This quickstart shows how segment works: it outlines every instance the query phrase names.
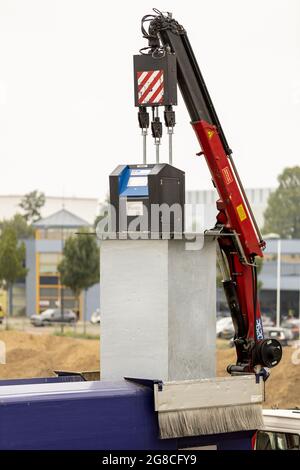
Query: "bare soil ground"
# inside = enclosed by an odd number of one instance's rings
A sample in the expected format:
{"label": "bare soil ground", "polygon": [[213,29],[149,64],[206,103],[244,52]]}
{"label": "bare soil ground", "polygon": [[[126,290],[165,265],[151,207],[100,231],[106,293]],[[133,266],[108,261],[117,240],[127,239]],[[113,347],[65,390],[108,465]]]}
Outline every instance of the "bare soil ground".
{"label": "bare soil ground", "polygon": [[[18,331],[0,331],[0,340],[4,341],[6,346],[6,364],[0,364],[0,379],[9,378],[20,378],[54,376],[54,370],[89,371],[99,369],[99,340],[76,339],[67,337],[59,337],[52,334],[36,334]],[[300,407],[300,365],[293,365],[291,356],[296,350],[290,347],[285,347],[283,358],[279,366],[272,370],[271,378],[266,383],[266,408],[272,407],[285,408]],[[235,356],[234,349],[223,348],[217,350],[217,376],[227,376],[226,369],[227,365],[234,362]]]}
{"label": "bare soil ground", "polygon": [[56,336],[49,334],[37,334],[15,331],[0,331],[0,339],[6,344],[6,364],[0,364],[0,379],[9,378],[22,378],[54,376],[54,370],[68,370],[81,372],[84,371],[99,370],[99,341]]}

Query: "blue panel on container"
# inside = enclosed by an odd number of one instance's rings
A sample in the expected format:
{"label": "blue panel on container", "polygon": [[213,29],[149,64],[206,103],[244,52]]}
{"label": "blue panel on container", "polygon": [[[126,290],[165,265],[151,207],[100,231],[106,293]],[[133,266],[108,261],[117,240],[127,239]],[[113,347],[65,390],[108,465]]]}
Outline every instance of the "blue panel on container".
{"label": "blue panel on container", "polygon": [[123,171],[119,177],[119,195],[123,197],[145,197],[149,195],[148,183],[148,179],[147,175],[151,172],[148,169],[146,174],[144,170],[131,169],[127,166]]}
{"label": "blue panel on container", "polygon": [[149,195],[148,187],[146,186],[142,186],[144,187],[130,187],[123,191],[120,195],[124,197],[145,197]]}
{"label": "blue panel on container", "polygon": [[119,194],[120,194],[126,189],[128,180],[130,175],[130,170],[128,166],[126,166],[123,170],[119,176]]}

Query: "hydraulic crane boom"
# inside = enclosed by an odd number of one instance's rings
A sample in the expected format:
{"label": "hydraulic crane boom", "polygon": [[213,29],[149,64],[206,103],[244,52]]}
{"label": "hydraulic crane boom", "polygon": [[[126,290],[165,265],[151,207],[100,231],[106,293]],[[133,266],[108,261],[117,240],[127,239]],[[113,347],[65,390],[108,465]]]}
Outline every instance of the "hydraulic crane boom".
{"label": "hydraulic crane boom", "polygon": [[[209,168],[213,182],[219,194],[217,205],[218,211],[216,227],[219,231],[218,250],[220,266],[223,277],[223,285],[234,325],[235,333],[234,341],[237,353],[237,363],[228,367],[228,372],[233,374],[256,373],[267,377],[268,373],[264,368],[270,368],[278,364],[281,358],[282,352],[280,343],[274,339],[264,339],[257,289],[257,273],[255,257],[262,257],[265,245],[255,219],[231,155],[232,152],[228,144],[185,30],[169,13],[164,14],[155,9],[155,15],[146,15],[142,20],[142,31],[144,38],[148,39],[149,45],[141,50],[142,54],[150,55],[157,58],[170,55],[176,57],[177,82],[191,119],[191,123],[202,149],[199,155],[203,155]],[[145,109],[139,102],[139,122],[145,113]],[[154,108],[158,109],[162,102],[152,102],[153,114]],[[172,112],[172,106],[165,106],[165,114]],[[149,28],[145,29],[144,23],[149,21]]]}

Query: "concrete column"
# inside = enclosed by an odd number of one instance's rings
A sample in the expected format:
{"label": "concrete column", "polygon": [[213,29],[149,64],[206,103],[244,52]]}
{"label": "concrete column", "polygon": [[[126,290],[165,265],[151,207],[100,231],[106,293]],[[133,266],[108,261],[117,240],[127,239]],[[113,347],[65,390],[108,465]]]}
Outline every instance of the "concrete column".
{"label": "concrete column", "polygon": [[101,247],[101,336],[100,340],[101,356],[101,379],[106,380],[120,380],[125,376],[142,378],[168,380],[180,380],[213,377],[215,373],[216,268],[215,243],[211,238],[207,237],[202,249],[186,250],[194,246],[190,243],[186,244],[185,240],[111,240],[103,241]]}

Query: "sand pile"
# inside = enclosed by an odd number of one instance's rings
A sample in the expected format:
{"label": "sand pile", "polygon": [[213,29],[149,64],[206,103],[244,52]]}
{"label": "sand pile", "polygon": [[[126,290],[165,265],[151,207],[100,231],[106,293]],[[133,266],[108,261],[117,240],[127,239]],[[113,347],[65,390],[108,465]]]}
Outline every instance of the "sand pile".
{"label": "sand pile", "polygon": [[95,340],[87,340],[56,336],[48,334],[32,334],[24,332],[14,331],[0,331],[0,340],[4,341],[6,346],[6,365],[0,364],[0,378],[15,378],[42,377],[55,375],[53,370],[70,370],[79,372],[89,370],[99,370],[99,341]]}

